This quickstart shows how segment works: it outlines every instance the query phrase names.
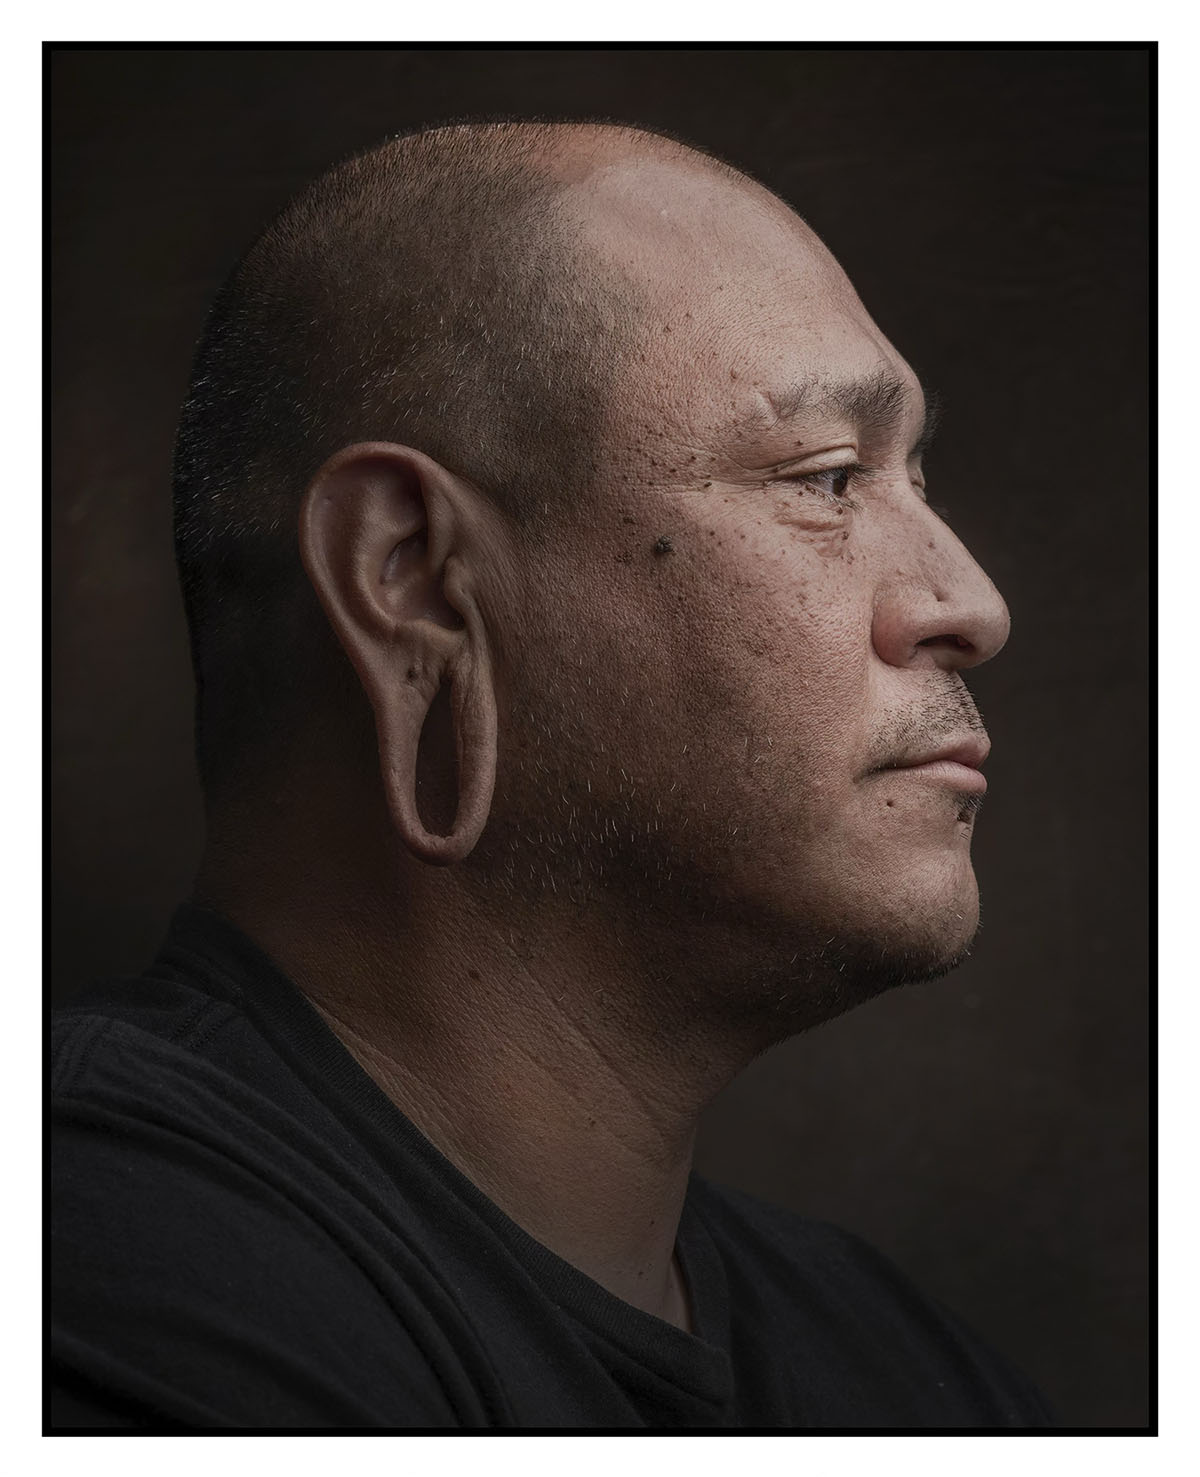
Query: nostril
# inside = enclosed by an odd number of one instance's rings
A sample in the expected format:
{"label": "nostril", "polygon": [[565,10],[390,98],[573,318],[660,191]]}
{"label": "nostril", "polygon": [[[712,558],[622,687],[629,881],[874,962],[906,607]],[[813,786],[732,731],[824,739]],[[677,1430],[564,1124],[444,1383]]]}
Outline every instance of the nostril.
{"label": "nostril", "polygon": [[955,649],[963,649],[971,647],[971,642],[966,638],[958,634],[942,634],[921,639],[917,644],[922,647],[948,646]]}

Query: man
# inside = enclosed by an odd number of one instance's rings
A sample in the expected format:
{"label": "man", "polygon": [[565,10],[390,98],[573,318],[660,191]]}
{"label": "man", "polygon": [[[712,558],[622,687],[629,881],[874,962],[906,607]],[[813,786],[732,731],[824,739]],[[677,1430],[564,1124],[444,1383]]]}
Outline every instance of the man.
{"label": "man", "polygon": [[977,1427],[1045,1424],[1045,1408],[1026,1382],[857,1240],[691,1177],[695,1123],[706,1102],[761,1050],[897,984],[942,974],[967,953],[979,916],[969,850],[988,742],[960,673],[1000,649],[1009,625],[1001,597],[926,503],[920,459],[931,424],[919,384],[813,233],[778,198],[729,167],[664,138],[621,126],[525,124],[460,125],[397,139],[323,177],[285,211],[240,264],[213,308],[179,429],[176,540],[192,636],[208,838],[195,893],[145,977],[104,987],[67,1014],[56,1037],[55,1325],[59,1423],[181,1427]]}

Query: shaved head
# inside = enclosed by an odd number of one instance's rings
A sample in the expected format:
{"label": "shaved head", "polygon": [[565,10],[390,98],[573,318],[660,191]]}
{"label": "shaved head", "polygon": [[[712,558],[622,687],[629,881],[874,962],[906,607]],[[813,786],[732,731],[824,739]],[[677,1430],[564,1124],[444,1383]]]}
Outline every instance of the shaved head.
{"label": "shaved head", "polygon": [[175,467],[176,548],[187,608],[198,691],[197,728],[201,775],[209,791],[229,786],[255,757],[275,764],[291,719],[311,710],[311,673],[346,674],[300,569],[294,526],[301,497],[315,470],[341,446],[369,439],[413,445],[479,488],[514,522],[532,532],[553,503],[587,493],[602,413],[638,331],[638,289],[621,264],[603,261],[562,199],[605,159],[650,148],[666,156],[704,158],[671,139],[622,126],[500,122],[455,125],[398,137],[331,170],[293,200],[241,260],[214,303],[197,355],[178,434]]}

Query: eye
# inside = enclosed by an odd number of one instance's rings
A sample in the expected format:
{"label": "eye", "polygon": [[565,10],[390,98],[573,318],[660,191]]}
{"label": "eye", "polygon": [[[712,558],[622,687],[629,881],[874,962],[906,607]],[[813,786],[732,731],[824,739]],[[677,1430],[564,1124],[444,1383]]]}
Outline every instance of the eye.
{"label": "eye", "polygon": [[778,479],[800,487],[814,494],[819,498],[839,508],[853,508],[858,506],[848,494],[848,489],[865,469],[857,464],[853,463],[819,470],[793,473]]}
{"label": "eye", "polygon": [[796,479],[823,496],[836,501],[842,501],[852,479],[854,468],[842,466],[813,473],[806,473]]}

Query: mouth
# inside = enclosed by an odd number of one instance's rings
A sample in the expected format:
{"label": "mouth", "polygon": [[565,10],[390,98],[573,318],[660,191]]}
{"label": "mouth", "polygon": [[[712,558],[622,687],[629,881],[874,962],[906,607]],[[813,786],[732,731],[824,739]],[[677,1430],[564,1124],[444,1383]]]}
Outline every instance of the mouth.
{"label": "mouth", "polygon": [[987,781],[981,771],[990,749],[990,741],[986,735],[972,734],[952,739],[933,748],[912,753],[877,767],[872,773],[904,773],[920,779],[947,784],[965,795],[983,795],[987,789]]}

